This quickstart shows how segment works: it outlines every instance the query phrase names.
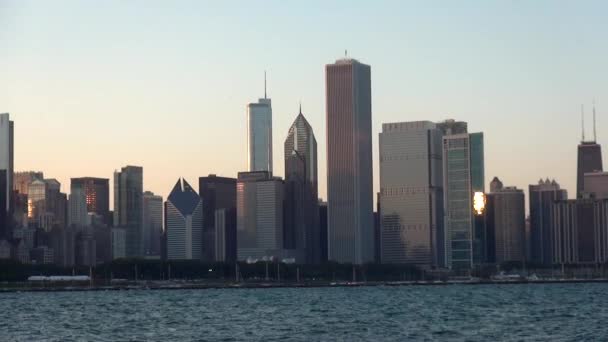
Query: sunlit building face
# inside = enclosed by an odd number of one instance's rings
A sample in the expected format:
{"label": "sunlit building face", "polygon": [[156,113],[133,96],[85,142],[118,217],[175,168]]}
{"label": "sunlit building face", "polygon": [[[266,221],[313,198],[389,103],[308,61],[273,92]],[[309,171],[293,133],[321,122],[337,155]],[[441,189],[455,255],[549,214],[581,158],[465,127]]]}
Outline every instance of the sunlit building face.
{"label": "sunlit building face", "polygon": [[483,214],[485,209],[486,201],[486,197],[484,193],[482,192],[475,192],[473,198],[473,204],[474,214],[478,216]]}

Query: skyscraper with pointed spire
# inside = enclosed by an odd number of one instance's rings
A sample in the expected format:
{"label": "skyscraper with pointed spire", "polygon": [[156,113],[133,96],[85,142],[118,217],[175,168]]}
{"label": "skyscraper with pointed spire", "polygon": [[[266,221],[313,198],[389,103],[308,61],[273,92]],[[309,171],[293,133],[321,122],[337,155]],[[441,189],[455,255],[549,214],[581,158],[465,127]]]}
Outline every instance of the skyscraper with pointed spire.
{"label": "skyscraper with pointed spire", "polygon": [[303,257],[302,261],[311,264],[320,262],[320,244],[318,194],[317,157],[317,143],[311,126],[302,113],[301,104],[299,113],[290,128],[284,144],[285,172],[285,220],[284,225],[285,233],[285,248],[297,250]]}
{"label": "skyscraper with pointed spire", "polygon": [[260,98],[257,103],[249,103],[247,107],[247,135],[248,171],[267,171],[272,173],[273,169],[272,148],[272,112],[271,99],[267,97],[266,84],[266,72],[264,75],[264,98]]}
{"label": "skyscraper with pointed spire", "polygon": [[577,190],[576,194],[577,198],[583,198],[584,178],[585,173],[603,171],[603,167],[601,149],[601,145],[597,144],[596,140],[595,119],[595,104],[593,110],[593,140],[585,140],[584,111],[581,107],[582,134],[582,138],[581,142],[578,146],[577,171]]}

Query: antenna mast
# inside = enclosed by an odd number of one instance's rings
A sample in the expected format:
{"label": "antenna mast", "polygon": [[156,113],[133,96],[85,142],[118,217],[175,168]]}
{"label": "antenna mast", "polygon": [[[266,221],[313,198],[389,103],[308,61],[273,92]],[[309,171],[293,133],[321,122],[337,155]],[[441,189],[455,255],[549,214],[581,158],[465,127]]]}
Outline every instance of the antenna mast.
{"label": "antenna mast", "polygon": [[593,138],[594,142],[597,142],[596,137],[596,117],[595,104],[595,100],[593,100]]}
{"label": "antenna mast", "polygon": [[586,141],[585,140],[584,122],[584,105],[581,105],[581,113],[582,131],[582,142]]}
{"label": "antenna mast", "polygon": [[264,97],[266,100],[267,96],[267,88],[266,73],[266,69],[264,72]]}

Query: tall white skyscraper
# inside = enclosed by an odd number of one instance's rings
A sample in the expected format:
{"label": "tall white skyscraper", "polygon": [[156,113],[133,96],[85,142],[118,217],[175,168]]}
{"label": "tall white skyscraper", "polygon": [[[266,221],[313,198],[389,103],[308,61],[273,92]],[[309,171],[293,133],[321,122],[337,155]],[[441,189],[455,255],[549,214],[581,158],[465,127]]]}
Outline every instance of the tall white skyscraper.
{"label": "tall white skyscraper", "polygon": [[271,99],[266,97],[266,77],[265,79],[264,98],[260,98],[257,103],[250,103],[247,107],[247,130],[248,138],[247,142],[248,154],[248,171],[267,171],[272,173],[273,169],[272,146],[272,112]]}
{"label": "tall white skyscraper", "polygon": [[337,262],[359,264],[374,261],[373,181],[371,125],[371,67],[349,58],[337,60],[335,64],[326,65],[327,178],[328,216],[328,259]]}
{"label": "tall white skyscraper", "polygon": [[442,142],[442,133],[434,123],[426,121],[417,121],[413,122],[385,123],[379,136],[380,162],[380,189],[381,263],[414,264],[428,266],[437,265],[437,233],[442,231],[443,217]]}

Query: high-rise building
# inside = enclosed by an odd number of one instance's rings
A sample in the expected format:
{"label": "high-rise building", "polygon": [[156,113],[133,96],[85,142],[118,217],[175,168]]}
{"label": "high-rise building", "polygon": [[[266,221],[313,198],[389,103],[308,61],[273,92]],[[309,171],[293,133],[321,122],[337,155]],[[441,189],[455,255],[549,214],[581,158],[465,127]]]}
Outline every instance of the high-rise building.
{"label": "high-rise building", "polygon": [[71,193],[76,189],[80,189],[85,192],[87,213],[94,213],[102,217],[104,223],[110,226],[113,220],[110,216],[109,205],[109,179],[103,178],[87,177],[71,178]]}
{"label": "high-rise building", "polygon": [[596,199],[604,199],[608,198],[608,172],[593,172],[589,173],[584,173],[584,183],[583,192]]}
{"label": "high-rise building", "polygon": [[327,226],[328,222],[327,207],[327,202],[319,200],[319,219],[320,241],[320,261],[325,263],[328,259],[328,231]]}
{"label": "high-rise building", "polygon": [[53,249],[55,264],[62,267],[73,267],[75,263],[75,258],[76,240],[77,230],[68,227],[62,228],[58,227],[54,227],[51,232],[49,239],[50,241],[49,245]]}
{"label": "high-rise building", "polygon": [[127,166],[118,171],[114,171],[114,227],[123,227],[126,231],[126,249],[127,257],[143,257],[143,168],[136,166]]}
{"label": "high-rise building", "polygon": [[449,268],[457,270],[464,270],[472,268],[473,264],[484,262],[486,239],[485,234],[486,230],[484,220],[476,220],[474,205],[475,196],[480,197],[484,194],[483,133],[458,133],[443,136],[443,178],[444,200],[444,265]]}
{"label": "high-rise building", "polygon": [[12,229],[8,229],[10,217],[10,211],[6,210],[8,198],[4,195],[7,190],[7,170],[0,170],[0,242],[4,239],[9,238],[12,234]]}
{"label": "high-rise building", "polygon": [[272,112],[271,99],[266,97],[266,77],[265,79],[264,98],[260,98],[257,103],[249,103],[247,107],[247,135],[248,161],[248,171],[264,171],[273,172],[272,137]]}
{"label": "high-rise building", "polygon": [[318,196],[317,153],[317,142],[312,128],[302,113],[300,108],[299,113],[289,130],[284,144],[285,172],[285,248],[296,250],[296,254],[301,257],[299,261],[312,264],[320,263],[320,242]]}
{"label": "high-rise building", "polygon": [[[44,182],[47,183],[47,189],[46,210],[52,217],[52,226],[56,225],[60,227],[64,227],[67,225],[68,211],[67,196],[65,193],[61,193],[61,186],[60,182],[55,179],[45,179]],[[50,230],[50,226],[48,230],[46,231]]]}
{"label": "high-rise building", "polygon": [[72,188],[69,198],[69,221],[68,219],[69,226],[83,227],[87,225],[87,218],[88,212],[87,208],[86,195],[85,191],[81,188],[75,187],[77,188]]}
{"label": "high-rise building", "polygon": [[575,200],[569,200],[557,201],[552,204],[552,240],[553,264],[602,264],[608,262],[608,200],[599,200],[591,198],[580,198]]}
{"label": "high-rise building", "polygon": [[443,135],[453,135],[467,133],[468,131],[468,124],[463,121],[456,121],[453,119],[448,119],[441,122],[436,123],[436,127],[443,132]]}
{"label": "high-rise building", "polygon": [[97,262],[97,246],[92,229],[88,228],[82,230],[78,232],[76,239],[75,264],[79,265],[86,266],[95,266]]}
{"label": "high-rise building", "polygon": [[168,197],[165,208],[166,251],[168,260],[201,260],[202,256],[203,214],[203,204],[201,199],[192,187],[183,179],[179,179]]}
{"label": "high-rise building", "polygon": [[13,189],[17,191],[18,193],[28,195],[28,187],[31,182],[37,179],[39,180],[43,180],[44,176],[43,172],[37,171],[24,171],[20,172],[15,172],[13,182]]}
{"label": "high-rise building", "polygon": [[603,171],[601,148],[601,146],[594,141],[582,141],[578,146],[577,180],[577,198],[582,198],[584,190],[584,174],[589,173]]}
{"label": "high-rise building", "polygon": [[44,180],[39,180],[37,179],[30,183],[28,190],[28,218],[31,226],[36,227],[40,227],[41,217],[47,213],[48,185]]}
{"label": "high-rise building", "polygon": [[[199,178],[199,194],[203,202],[203,221],[204,225],[203,240],[203,257],[205,261],[236,261],[236,178],[220,177],[212,174],[208,176]],[[216,222],[216,218],[220,218],[220,222]]]}
{"label": "high-rise building", "polygon": [[529,203],[530,225],[530,261],[538,264],[551,265],[553,261],[552,243],[553,239],[552,232],[553,232],[551,218],[552,220],[551,207],[553,202],[567,200],[567,190],[561,189],[559,184],[554,180],[550,181],[547,177],[546,181],[540,180],[537,185],[529,185]]}
{"label": "high-rise building", "polygon": [[345,263],[363,264],[374,260],[373,242],[373,196],[371,118],[371,75],[370,66],[349,58],[337,60],[334,64],[326,65],[326,96],[327,160],[328,232],[328,260]]}
{"label": "high-rise building", "polygon": [[[483,133],[479,132],[469,134],[470,152],[470,161],[471,183],[473,209],[473,264],[478,265],[485,262],[487,258],[487,254],[486,247],[487,241],[486,233],[487,229],[485,225],[486,221],[483,214],[483,209],[479,210],[479,205],[481,205],[479,198],[482,197],[485,199],[485,174],[484,151],[484,141]],[[476,198],[478,199],[476,204]]]}
{"label": "high-rise building", "polygon": [[595,105],[593,111],[593,140],[585,140],[584,113],[582,109],[582,135],[581,142],[578,146],[577,152],[577,192],[576,194],[577,198],[583,198],[584,188],[584,178],[586,173],[599,172],[603,171],[601,147],[596,141]]}
{"label": "high-rise building", "polygon": [[442,231],[443,217],[442,141],[442,131],[436,128],[436,124],[426,121],[414,121],[416,122],[384,123],[379,137],[380,159],[380,191],[381,259],[381,263],[415,264],[425,266],[437,265],[438,250],[437,241],[437,233]]}
{"label": "high-rise building", "polygon": [[143,218],[144,250],[144,256],[160,256],[161,252],[161,246],[162,224],[163,200],[162,196],[158,196],[151,192],[147,191],[143,193]]}
{"label": "high-rise building", "polygon": [[111,241],[112,259],[119,259],[127,257],[127,250],[126,245],[127,233],[124,228],[111,228]]}
{"label": "high-rise building", "polygon": [[493,228],[494,254],[491,259],[498,263],[509,261],[525,261],[526,242],[525,237],[525,196],[523,191],[514,187],[504,187],[495,177],[492,183],[500,185],[492,186],[492,192],[488,194],[491,202],[492,220],[489,224]]}
{"label": "high-rise building", "polygon": [[266,257],[274,257],[278,258],[287,257],[283,242],[284,184],[280,178],[274,177],[268,171],[260,171],[256,172],[239,172],[237,182],[237,260],[260,259]]}
{"label": "high-rise building", "polygon": [[0,171],[4,170],[4,172],[0,172],[0,176],[3,178],[0,182],[1,189],[0,190],[0,195],[2,198],[0,201],[0,212],[1,210],[0,219],[0,239],[10,236],[10,232],[9,221],[12,216],[12,201],[13,197],[12,193],[13,185],[14,161],[14,123],[11,121],[8,113],[0,114]]}

